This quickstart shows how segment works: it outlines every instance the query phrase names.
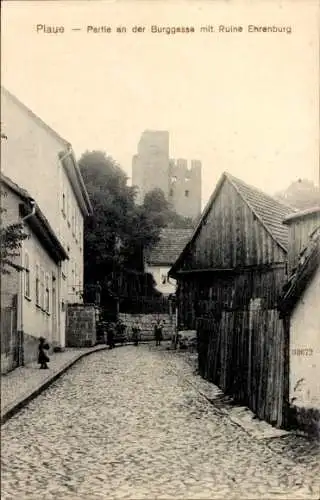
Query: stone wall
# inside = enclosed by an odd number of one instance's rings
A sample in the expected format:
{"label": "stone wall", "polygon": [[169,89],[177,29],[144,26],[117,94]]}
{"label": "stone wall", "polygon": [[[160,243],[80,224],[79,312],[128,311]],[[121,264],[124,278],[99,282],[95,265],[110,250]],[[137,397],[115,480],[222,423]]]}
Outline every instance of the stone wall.
{"label": "stone wall", "polygon": [[312,436],[319,440],[320,440],[320,410],[316,408],[305,408],[292,405],[290,408],[290,420],[289,427],[300,430],[304,432],[308,435]]}
{"label": "stone wall", "polygon": [[138,323],[140,327],[141,333],[141,340],[144,341],[154,340],[154,326],[159,318],[163,323],[163,340],[170,340],[175,333],[176,326],[175,315],[170,316],[169,314],[134,314],[120,313],[119,318],[127,327],[126,331],[126,335],[130,337],[132,333],[132,327],[134,323]]}
{"label": "stone wall", "polygon": [[66,347],[89,347],[93,346],[97,343],[96,328],[98,309],[95,305],[87,304],[69,304],[67,310],[66,335]]}

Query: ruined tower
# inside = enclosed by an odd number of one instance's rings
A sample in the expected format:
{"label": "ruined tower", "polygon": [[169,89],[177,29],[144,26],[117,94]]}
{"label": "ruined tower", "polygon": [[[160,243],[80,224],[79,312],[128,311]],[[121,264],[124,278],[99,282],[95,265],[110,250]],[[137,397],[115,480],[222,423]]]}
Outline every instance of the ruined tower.
{"label": "ruined tower", "polygon": [[132,184],[138,187],[137,203],[142,204],[145,194],[155,188],[160,188],[164,193],[167,200],[178,214],[195,219],[201,214],[201,170],[202,168],[200,160],[193,160],[188,164],[188,160],[182,159],[175,160],[169,158],[169,133],[166,131],[156,131],[146,130],[142,135],[138,145],[138,153],[133,157],[132,168]]}
{"label": "ruined tower", "polygon": [[164,192],[166,199],[168,199],[169,181],[169,133],[166,131],[156,131],[146,130],[142,135],[138,144],[138,154],[133,157],[132,170],[132,184],[138,187],[138,191],[137,200],[138,204],[143,203],[144,197],[148,192],[156,188],[160,188]]}

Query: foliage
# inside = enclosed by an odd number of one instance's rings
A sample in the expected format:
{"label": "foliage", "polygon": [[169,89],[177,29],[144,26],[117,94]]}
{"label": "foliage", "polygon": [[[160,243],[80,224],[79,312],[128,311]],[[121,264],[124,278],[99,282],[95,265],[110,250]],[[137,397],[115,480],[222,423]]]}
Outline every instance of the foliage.
{"label": "foliage", "polygon": [[148,212],[144,206],[140,207],[135,204],[135,188],[127,185],[127,176],[113,158],[100,151],[86,151],[80,159],[79,165],[93,208],[93,215],[85,221],[85,236],[84,269],[85,283],[95,283],[99,281],[104,289],[110,288],[110,281],[120,270],[133,269],[143,274],[143,250],[150,247],[158,240],[162,221],[156,217],[154,212]]}
{"label": "foliage", "polygon": [[[5,221],[5,214],[7,211],[1,204],[0,211],[1,218],[0,233],[0,260],[1,274],[10,274],[10,268],[21,270],[21,267],[14,262],[20,254],[19,250],[21,247],[21,243],[27,236],[24,231],[23,224],[21,223],[10,224],[6,226],[4,225]],[[1,201],[7,194],[2,189],[1,191]]]}
{"label": "foliage", "polygon": [[194,227],[194,221],[190,218],[181,216],[172,209],[169,203],[168,203],[162,190],[157,187],[146,194],[143,205],[146,213],[150,214],[155,224],[156,224],[162,227],[169,227],[179,229],[186,229]]}
{"label": "foliage", "polygon": [[314,183],[306,179],[300,179],[291,183],[286,190],[276,194],[275,197],[278,200],[288,205],[301,210],[311,208],[320,204],[320,192],[319,188],[314,185]]}

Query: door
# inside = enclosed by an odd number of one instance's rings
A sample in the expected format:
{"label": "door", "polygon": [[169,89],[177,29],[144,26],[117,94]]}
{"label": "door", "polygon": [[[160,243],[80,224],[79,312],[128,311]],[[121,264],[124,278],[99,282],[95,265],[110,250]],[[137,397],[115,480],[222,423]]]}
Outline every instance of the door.
{"label": "door", "polygon": [[57,283],[55,275],[53,273],[52,278],[52,340],[54,345],[58,345],[59,343],[58,335],[57,320],[57,296],[56,283]]}

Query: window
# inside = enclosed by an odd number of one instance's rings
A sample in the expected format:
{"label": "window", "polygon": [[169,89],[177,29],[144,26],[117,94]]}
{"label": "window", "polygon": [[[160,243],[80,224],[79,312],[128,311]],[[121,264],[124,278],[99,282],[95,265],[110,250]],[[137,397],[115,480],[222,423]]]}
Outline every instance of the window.
{"label": "window", "polygon": [[62,198],[62,212],[65,218],[66,214],[66,198],[65,193],[63,193]]}
{"label": "window", "polygon": [[40,272],[38,263],[36,266],[36,278],[35,285],[36,291],[35,289],[36,295],[36,305],[40,306],[40,278],[39,274]]}
{"label": "window", "polygon": [[28,298],[30,298],[30,267],[29,256],[27,252],[25,255],[25,296]]}
{"label": "window", "polygon": [[75,211],[75,230],[74,228],[75,238],[77,242],[78,240],[78,227],[79,223],[78,218],[78,214],[76,210]]}
{"label": "window", "polygon": [[69,190],[68,189],[67,196],[67,217],[68,225],[70,226],[71,209],[71,203]]}
{"label": "window", "polygon": [[66,279],[67,275],[67,262],[65,259],[63,262],[62,260],[61,267],[62,275],[63,279]]}
{"label": "window", "polygon": [[172,176],[171,178],[171,182],[172,184],[176,182],[177,182],[177,177],[176,176]]}
{"label": "window", "polygon": [[50,295],[49,280],[49,276],[50,275],[46,274],[45,283],[45,309],[48,314],[50,311]]}
{"label": "window", "polygon": [[75,224],[76,226],[75,221],[75,207],[73,207],[72,212],[72,232],[74,236],[75,234]]}
{"label": "window", "polygon": [[72,270],[72,289],[74,292],[75,288],[75,272],[73,268]]}
{"label": "window", "polygon": [[43,269],[41,269],[40,289],[40,298],[41,302],[40,305],[43,310],[45,309],[45,274]]}
{"label": "window", "polygon": [[173,196],[173,189],[170,189],[169,194],[169,196]]}
{"label": "window", "polygon": [[185,197],[188,197],[189,195],[189,190],[186,190],[185,193]]}
{"label": "window", "polygon": [[75,285],[77,291],[78,283],[78,274],[77,265],[75,262]]}

